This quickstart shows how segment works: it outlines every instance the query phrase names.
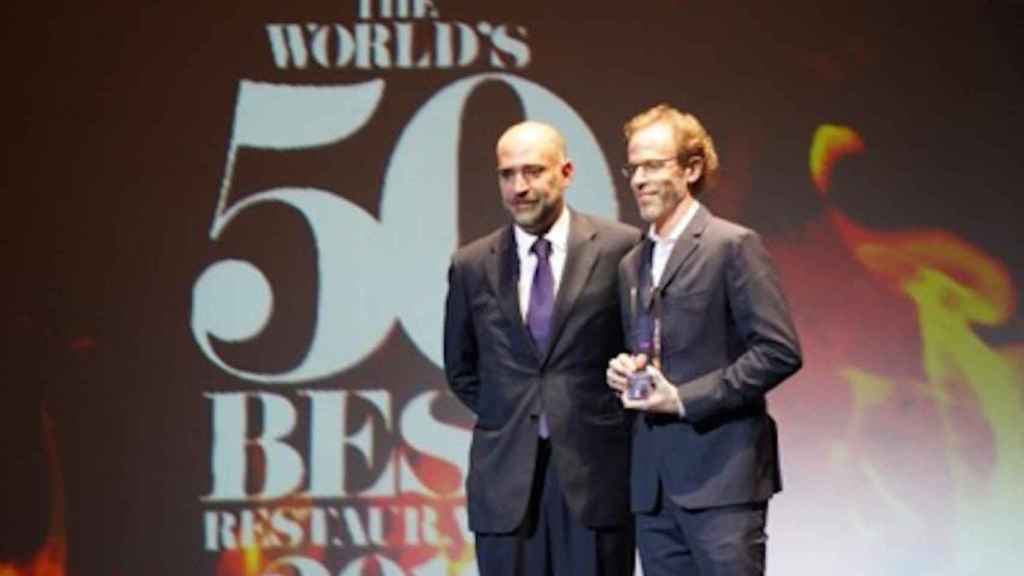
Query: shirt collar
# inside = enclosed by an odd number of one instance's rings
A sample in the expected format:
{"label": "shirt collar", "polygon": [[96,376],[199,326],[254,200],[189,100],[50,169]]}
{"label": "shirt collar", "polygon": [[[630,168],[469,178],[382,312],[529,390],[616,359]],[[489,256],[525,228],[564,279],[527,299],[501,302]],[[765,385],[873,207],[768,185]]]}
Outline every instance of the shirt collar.
{"label": "shirt collar", "polygon": [[699,200],[693,199],[691,206],[677,224],[673,228],[666,237],[661,237],[656,234],[654,223],[649,227],[647,235],[654,243],[675,243],[682,234],[687,226],[692,220],[700,206]]}
{"label": "shirt collar", "polygon": [[[566,253],[569,233],[570,217],[568,208],[563,206],[561,214],[543,236],[545,238],[550,241],[554,250]],[[529,254],[532,247],[538,236],[529,233],[524,230],[518,225],[513,225],[518,254],[521,261],[525,259]]]}

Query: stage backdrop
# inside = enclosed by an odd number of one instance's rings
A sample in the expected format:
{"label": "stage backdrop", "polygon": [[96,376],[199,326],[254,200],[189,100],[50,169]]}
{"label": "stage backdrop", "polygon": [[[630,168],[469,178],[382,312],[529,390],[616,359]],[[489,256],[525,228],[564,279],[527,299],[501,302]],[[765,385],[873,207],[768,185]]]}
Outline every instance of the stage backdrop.
{"label": "stage backdrop", "polygon": [[769,396],[780,429],[785,489],[769,510],[769,573],[792,575],[1006,574],[1019,570],[1024,509],[1024,326],[1018,306],[1022,276],[1020,213],[1022,94],[1020,2],[876,3],[647,1],[626,3],[383,0],[293,2],[127,3],[32,3],[5,17],[5,335],[0,431],[3,445],[0,575],[474,575],[463,482],[473,419],[446,389],[441,366],[442,312],[449,256],[455,248],[505,223],[494,171],[494,143],[503,128],[526,117],[550,122],[565,132],[578,175],[567,196],[573,208],[640,224],[627,184],[617,173],[625,158],[621,124],[642,109],[664,101],[698,114],[714,137],[723,163],[722,184],[703,199],[712,211],[762,232],[782,275],[804,346],[806,367]]}

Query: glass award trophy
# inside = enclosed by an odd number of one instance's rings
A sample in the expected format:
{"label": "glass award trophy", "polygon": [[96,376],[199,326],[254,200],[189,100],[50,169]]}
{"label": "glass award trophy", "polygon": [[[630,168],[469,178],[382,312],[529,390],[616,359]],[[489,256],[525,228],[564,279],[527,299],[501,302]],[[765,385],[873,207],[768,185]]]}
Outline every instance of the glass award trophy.
{"label": "glass award trophy", "polygon": [[634,356],[642,354],[646,357],[647,361],[644,367],[628,375],[626,395],[629,400],[644,400],[650,393],[653,387],[652,375],[647,371],[647,365],[653,363],[657,366],[657,359],[659,351],[660,323],[655,313],[654,306],[648,305],[640,298],[635,287],[630,290],[630,320],[631,328],[629,338],[630,351]]}

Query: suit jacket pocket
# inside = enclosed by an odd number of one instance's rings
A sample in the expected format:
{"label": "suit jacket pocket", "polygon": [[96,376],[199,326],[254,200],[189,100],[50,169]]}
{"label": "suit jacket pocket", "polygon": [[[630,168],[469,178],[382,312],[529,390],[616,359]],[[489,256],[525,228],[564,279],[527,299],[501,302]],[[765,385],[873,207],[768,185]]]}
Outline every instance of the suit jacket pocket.
{"label": "suit jacket pocket", "polygon": [[690,346],[703,333],[713,302],[713,289],[701,289],[676,293],[668,290],[664,293],[661,305],[661,324],[663,353],[668,354]]}

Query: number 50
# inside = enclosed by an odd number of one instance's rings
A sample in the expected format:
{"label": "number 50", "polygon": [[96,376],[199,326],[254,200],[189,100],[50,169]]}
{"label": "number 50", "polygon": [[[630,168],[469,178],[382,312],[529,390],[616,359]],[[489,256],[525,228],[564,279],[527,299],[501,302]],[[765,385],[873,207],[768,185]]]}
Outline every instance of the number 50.
{"label": "number 50", "polygon": [[[618,212],[614,185],[608,166],[592,132],[574,110],[556,95],[528,79],[506,74],[480,74],[456,81],[434,94],[407,123],[391,155],[381,195],[380,221],[337,192],[298,186],[268,188],[228,207],[236,153],[241,147],[288,150],[318,148],[345,139],[359,131],[374,114],[384,94],[383,79],[355,85],[310,86],[241,82],[227,162],[210,233],[213,242],[252,205],[272,204],[298,211],[309,225],[317,257],[318,288],[314,332],[309,348],[297,366],[280,373],[253,372],[226,363],[212,346],[211,338],[237,343],[261,334],[273,310],[273,289],[264,274],[249,262],[230,258],[211,264],[198,276],[193,289],[191,329],[199,348],[210,361],[232,375],[254,382],[292,384],[325,378],[357,364],[380,344],[396,320],[422,353],[436,365],[441,366],[443,309],[448,259],[457,245],[458,129],[467,97],[484,81],[506,83],[521,99],[527,118],[553,123],[564,133],[577,170],[569,203],[583,211],[615,218]],[[359,158],[339,158],[339,162],[359,162]]]}

